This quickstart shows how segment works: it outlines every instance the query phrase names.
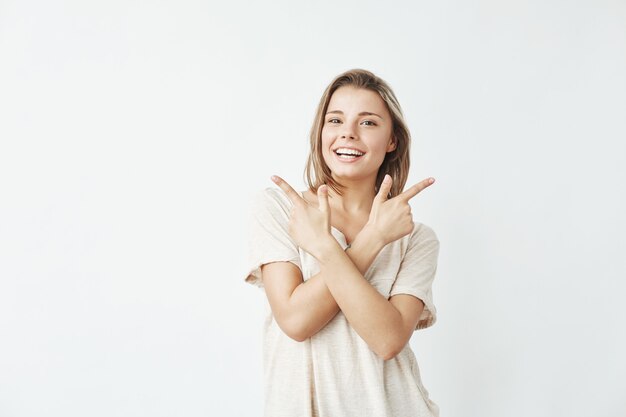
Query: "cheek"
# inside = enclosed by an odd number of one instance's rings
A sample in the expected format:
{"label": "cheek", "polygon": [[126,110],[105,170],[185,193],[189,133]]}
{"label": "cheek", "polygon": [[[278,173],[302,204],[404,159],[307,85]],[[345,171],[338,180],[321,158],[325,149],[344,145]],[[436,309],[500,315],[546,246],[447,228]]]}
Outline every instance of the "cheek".
{"label": "cheek", "polygon": [[330,137],[322,132],[321,139],[322,154],[327,154],[331,145],[332,141]]}
{"label": "cheek", "polygon": [[326,135],[325,136],[323,130],[322,132],[320,144],[321,144],[321,151],[324,162],[328,165],[329,159],[331,155],[330,156],[330,151],[329,149],[332,142]]}
{"label": "cheek", "polygon": [[327,144],[330,142],[331,138],[331,136],[327,130],[326,127],[323,127],[321,133],[321,140],[322,144]]}
{"label": "cheek", "polygon": [[372,150],[378,155],[382,155],[383,159],[387,151],[388,143],[384,140],[380,140],[376,142],[375,146],[372,147]]}

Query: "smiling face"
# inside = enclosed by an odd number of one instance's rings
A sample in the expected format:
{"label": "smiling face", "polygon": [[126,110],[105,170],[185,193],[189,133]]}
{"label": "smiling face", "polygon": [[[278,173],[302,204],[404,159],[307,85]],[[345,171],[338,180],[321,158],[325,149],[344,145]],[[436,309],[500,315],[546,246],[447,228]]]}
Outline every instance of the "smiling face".
{"label": "smiling face", "polygon": [[387,152],[392,152],[395,148],[392,136],[393,125],[391,117],[385,103],[377,92],[365,89],[345,86],[337,89],[333,94],[329,102],[321,134],[321,144],[324,161],[331,170],[333,178],[340,181],[371,181],[373,185],[376,180],[377,174]]}

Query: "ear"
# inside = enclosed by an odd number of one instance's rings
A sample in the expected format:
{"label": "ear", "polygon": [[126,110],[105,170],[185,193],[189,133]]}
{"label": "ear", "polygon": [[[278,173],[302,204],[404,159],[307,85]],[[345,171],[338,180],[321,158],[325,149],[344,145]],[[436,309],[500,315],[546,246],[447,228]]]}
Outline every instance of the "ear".
{"label": "ear", "polygon": [[396,142],[395,137],[391,136],[389,144],[387,148],[387,153],[394,151],[396,148]]}

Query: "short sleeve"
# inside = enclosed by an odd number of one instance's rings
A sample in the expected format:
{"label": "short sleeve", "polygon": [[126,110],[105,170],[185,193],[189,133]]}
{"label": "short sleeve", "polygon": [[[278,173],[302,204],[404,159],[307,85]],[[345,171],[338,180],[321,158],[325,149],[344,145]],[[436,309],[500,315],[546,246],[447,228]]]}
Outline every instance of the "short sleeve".
{"label": "short sleeve", "polygon": [[390,291],[390,297],[399,294],[409,294],[421,299],[425,307],[414,330],[424,329],[433,325],[436,321],[436,309],[433,303],[432,284],[436,273],[439,248],[439,241],[432,228],[420,223],[415,223],[414,230],[410,236],[407,250],[401,262],[399,271]]}
{"label": "short sleeve", "polygon": [[280,189],[268,188],[254,195],[250,207],[248,229],[248,264],[245,282],[263,288],[261,266],[267,263],[281,261],[292,262],[302,270],[298,248],[291,238],[288,231],[289,223],[289,212],[292,204]]}

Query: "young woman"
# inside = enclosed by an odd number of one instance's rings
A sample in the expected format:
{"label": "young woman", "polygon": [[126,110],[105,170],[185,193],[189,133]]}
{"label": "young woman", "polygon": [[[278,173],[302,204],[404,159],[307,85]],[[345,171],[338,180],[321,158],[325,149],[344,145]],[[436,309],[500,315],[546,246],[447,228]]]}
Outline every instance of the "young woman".
{"label": "young woman", "polygon": [[310,153],[305,171],[308,189],[299,193],[280,177],[271,177],[279,188],[271,187],[258,194],[252,206],[249,274],[245,280],[264,289],[268,303],[263,339],[266,417],[365,417],[438,416],[439,410],[422,384],[416,359],[408,342],[414,330],[431,326],[437,320],[431,289],[436,270],[439,242],[431,228],[412,219],[409,200],[435,181],[428,178],[403,191],[408,176],[410,135],[395,95],[386,82],[366,70],[350,70],[336,77],[326,89],[319,104],[310,137]]}

